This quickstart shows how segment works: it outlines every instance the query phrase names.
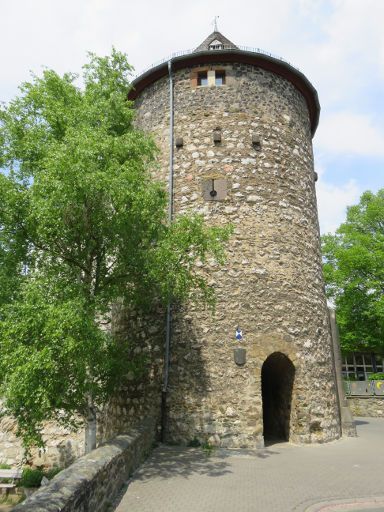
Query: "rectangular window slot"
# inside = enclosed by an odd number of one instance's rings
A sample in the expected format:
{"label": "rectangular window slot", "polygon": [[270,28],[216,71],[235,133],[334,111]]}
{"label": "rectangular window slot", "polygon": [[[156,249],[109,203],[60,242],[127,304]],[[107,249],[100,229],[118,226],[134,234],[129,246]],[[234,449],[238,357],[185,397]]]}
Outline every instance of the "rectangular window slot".
{"label": "rectangular window slot", "polygon": [[221,86],[225,84],[225,71],[218,71],[218,69],[215,73],[215,85],[217,86]]}
{"label": "rectangular window slot", "polygon": [[260,137],[256,134],[252,134],[252,144],[255,150],[256,149],[258,152],[261,148],[261,142]]}
{"label": "rectangular window slot", "polygon": [[221,136],[221,131],[217,130],[216,129],[213,133],[213,142],[216,144],[220,144],[222,139]]}
{"label": "rectangular window slot", "polygon": [[225,70],[221,69],[214,69],[207,69],[193,70],[191,73],[191,85],[193,88],[198,87],[211,87],[218,86],[218,87],[226,85],[227,81],[227,75]]}
{"label": "rectangular window slot", "polygon": [[208,86],[208,76],[207,71],[203,71],[198,73],[197,81],[197,85],[200,86]]}

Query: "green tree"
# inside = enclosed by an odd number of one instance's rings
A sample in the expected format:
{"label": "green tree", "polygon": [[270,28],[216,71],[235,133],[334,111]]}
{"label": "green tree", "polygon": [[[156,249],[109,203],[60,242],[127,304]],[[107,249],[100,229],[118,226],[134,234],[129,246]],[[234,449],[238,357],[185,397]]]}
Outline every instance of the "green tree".
{"label": "green tree", "polygon": [[346,221],[339,227],[334,235],[329,234],[322,237],[322,248],[325,261],[324,270],[328,296],[335,302],[337,320],[339,325],[342,348],[347,351],[363,349],[384,351],[384,189],[380,189],[376,195],[368,191],[361,196],[359,204],[348,208]]}
{"label": "green tree", "polygon": [[113,51],[110,57],[101,58],[91,55],[90,61],[84,68],[82,88],[76,85],[76,76],[71,74],[60,76],[50,69],[21,86],[21,94],[0,111],[0,184],[0,393],[5,401],[5,410],[17,419],[20,433],[26,445],[42,444],[41,429],[43,421],[53,419],[65,425],[76,426],[79,415],[88,426],[88,445],[95,446],[95,408],[109,397],[123,374],[139,368],[141,364],[128,358],[127,344],[122,344],[99,326],[108,319],[111,304],[118,300],[128,307],[145,308],[155,303],[182,300],[194,293],[210,303],[213,299],[212,290],[195,270],[195,262],[213,254],[220,262],[223,257],[223,243],[229,236],[230,228],[207,227],[199,216],[181,216],[170,226],[166,221],[166,193],[162,185],[151,178],[151,173],[156,171],[156,148],[152,140],[133,126],[134,112],[127,96],[131,69],[124,54]]}

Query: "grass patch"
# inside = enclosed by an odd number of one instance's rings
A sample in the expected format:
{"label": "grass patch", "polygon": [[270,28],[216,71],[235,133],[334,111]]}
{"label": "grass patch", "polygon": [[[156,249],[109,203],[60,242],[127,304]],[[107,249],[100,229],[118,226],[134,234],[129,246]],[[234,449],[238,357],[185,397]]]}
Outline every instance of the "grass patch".
{"label": "grass patch", "polygon": [[201,447],[206,456],[210,456],[214,453],[215,449],[215,446],[212,445],[208,442],[206,442],[202,444]]}

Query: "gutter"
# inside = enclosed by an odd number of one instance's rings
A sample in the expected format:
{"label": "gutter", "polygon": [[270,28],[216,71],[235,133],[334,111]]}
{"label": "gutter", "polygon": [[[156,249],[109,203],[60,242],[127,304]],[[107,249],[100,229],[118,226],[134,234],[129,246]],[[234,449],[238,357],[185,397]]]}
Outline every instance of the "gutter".
{"label": "gutter", "polygon": [[[167,398],[169,377],[170,357],[171,330],[172,326],[172,306],[170,302],[168,302],[166,320],[166,333],[164,359],[163,380],[161,403],[161,442],[165,442],[167,426]],[[173,174],[174,144],[174,116],[173,93],[172,60],[168,60],[169,90],[170,94],[169,99],[170,124],[169,125],[169,167],[168,190],[169,197],[168,204],[168,223],[171,224],[173,220],[173,184],[174,178]]]}

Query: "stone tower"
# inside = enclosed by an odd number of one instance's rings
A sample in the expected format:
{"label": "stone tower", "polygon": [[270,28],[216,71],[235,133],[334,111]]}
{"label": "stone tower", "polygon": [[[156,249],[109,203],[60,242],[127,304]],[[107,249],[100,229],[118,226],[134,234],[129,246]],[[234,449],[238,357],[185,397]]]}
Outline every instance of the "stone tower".
{"label": "stone tower", "polygon": [[136,103],[138,127],[152,133],[161,151],[159,176],[168,182],[169,166],[173,177],[173,215],[197,211],[211,224],[231,223],[235,228],[227,249],[227,264],[219,267],[213,260],[201,265],[216,293],[217,303],[215,313],[202,307],[187,304],[176,309],[173,314],[167,405],[167,437],[173,441],[187,443],[195,438],[226,447],[257,447],[270,440],[279,439],[297,442],[324,442],[340,437],[340,422],[334,375],[330,327],[322,274],[313,162],[312,139],[318,123],[320,107],[315,89],[301,72],[282,60],[260,51],[236,46],[216,30],[196,50],[172,57],[136,78],[129,96]]}

